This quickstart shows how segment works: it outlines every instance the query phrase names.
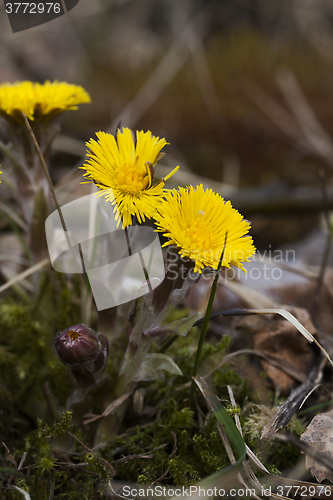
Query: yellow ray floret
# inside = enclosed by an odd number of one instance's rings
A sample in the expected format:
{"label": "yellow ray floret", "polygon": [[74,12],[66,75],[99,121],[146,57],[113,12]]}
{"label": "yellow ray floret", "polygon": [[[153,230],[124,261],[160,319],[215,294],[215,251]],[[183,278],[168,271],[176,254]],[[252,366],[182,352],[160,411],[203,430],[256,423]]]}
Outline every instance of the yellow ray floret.
{"label": "yellow ray floret", "polygon": [[157,225],[157,230],[162,232],[169,240],[163,246],[172,244],[178,246],[181,257],[187,257],[195,261],[195,272],[201,273],[204,267],[217,268],[225,242],[225,237],[227,232],[226,248],[224,252],[222,265],[229,268],[231,264],[246,272],[241,263],[249,260],[256,250],[251,237],[247,235],[250,228],[250,223],[244,219],[238,211],[232,207],[230,201],[226,202],[219,195],[208,189],[204,190],[203,186],[199,185],[195,189],[193,186],[171,190],[166,194],[165,199],[161,204],[155,217]]}
{"label": "yellow ray floret", "polygon": [[116,218],[119,226],[121,218],[123,229],[132,224],[132,217],[136,216],[140,223],[153,216],[166,191],[164,187],[166,181],[178,168],[177,166],[170,174],[155,185],[152,185],[154,167],[161,155],[161,150],[167,143],[165,139],[153,136],[150,131],[145,132],[141,131],[136,131],[136,145],[134,141],[132,131],[123,127],[122,131],[118,130],[116,138],[110,134],[103,132],[96,132],[97,141],[92,139],[87,143],[89,149],[87,153],[88,159],[81,168],[86,170],[85,176],[88,182],[93,182],[103,191],[100,195],[105,195],[106,200],[117,206]]}
{"label": "yellow ray floret", "polygon": [[18,112],[24,112],[27,117],[31,120],[36,119],[36,111],[40,115],[44,116],[53,113],[57,114],[67,110],[77,109],[78,104],[90,102],[90,95],[80,86],[74,85],[63,82],[54,81],[54,82],[47,81],[43,84],[24,81],[23,82],[7,83],[0,85],[0,113],[12,116],[16,116]]}

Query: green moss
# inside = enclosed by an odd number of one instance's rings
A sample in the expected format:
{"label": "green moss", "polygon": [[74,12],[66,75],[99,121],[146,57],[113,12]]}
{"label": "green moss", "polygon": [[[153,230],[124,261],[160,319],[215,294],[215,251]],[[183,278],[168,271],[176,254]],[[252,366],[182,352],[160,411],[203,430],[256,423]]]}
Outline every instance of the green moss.
{"label": "green moss", "polygon": [[112,476],[111,477],[110,471],[105,465],[97,456],[92,453],[88,453],[85,457],[84,461],[87,462],[87,469],[94,473],[95,474],[101,479],[106,480],[110,480]]}
{"label": "green moss", "polygon": [[50,438],[58,436],[66,432],[70,429],[71,423],[71,412],[63,412],[62,418],[60,422],[55,422],[51,427],[39,418],[38,424],[38,428],[27,435],[26,440],[26,449],[28,450],[32,449],[39,450],[44,454],[48,450],[50,449]]}
{"label": "green moss", "polygon": [[229,400],[229,395],[227,389],[227,385],[231,386],[236,400],[239,405],[243,405],[245,401],[255,399],[255,394],[250,389],[249,383],[249,379],[242,377],[235,369],[231,369],[229,365],[226,365],[221,368],[215,371],[212,377],[212,384],[215,391],[218,396],[225,399]]}
{"label": "green moss", "polygon": [[[280,442],[274,439],[261,441],[260,438],[265,425],[270,421],[274,414],[276,407],[270,408],[264,405],[249,404],[243,409],[242,416],[242,427],[247,444],[256,452],[258,451],[265,466],[274,470],[284,469],[293,466],[300,455],[300,450],[294,446],[288,443]],[[299,437],[305,430],[301,422],[294,415],[286,427],[287,431]]]}
{"label": "green moss", "polygon": [[[229,462],[216,429],[216,417],[210,417],[206,425],[202,431],[193,434],[193,411],[188,408],[179,409],[175,400],[170,398],[164,406],[159,420],[148,427],[144,429],[137,428],[137,432],[130,436],[114,438],[108,447],[101,451],[102,456],[112,463],[116,469],[116,477],[133,481],[133,475],[138,483],[150,484],[167,472],[168,481],[178,485],[189,485],[214,472],[226,466]],[[147,454],[153,454],[154,458],[131,460],[117,464],[117,458],[123,456],[125,449],[128,456]]]}
{"label": "green moss", "polygon": [[43,386],[47,380],[51,391],[62,406],[65,402],[72,386],[68,373],[68,369],[59,362],[53,347],[53,341],[55,334],[68,326],[79,322],[79,314],[78,307],[73,303],[71,291],[64,287],[62,274],[57,273],[51,287],[47,274],[42,276],[40,284],[40,292],[33,296],[29,303],[17,301],[15,294],[10,295],[0,301],[0,400],[2,408],[5,408],[12,417],[20,411],[20,421],[25,430],[30,430],[37,418],[50,418],[50,413],[43,392]]}

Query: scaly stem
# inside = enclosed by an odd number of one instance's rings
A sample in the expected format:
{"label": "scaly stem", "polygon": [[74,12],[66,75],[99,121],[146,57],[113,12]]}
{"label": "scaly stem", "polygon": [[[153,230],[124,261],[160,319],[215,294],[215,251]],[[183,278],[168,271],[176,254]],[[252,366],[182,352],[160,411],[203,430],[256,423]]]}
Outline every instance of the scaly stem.
{"label": "scaly stem", "polygon": [[36,151],[48,182],[54,201],[56,207],[59,214],[60,219],[65,235],[69,248],[72,248],[72,246],[69,238],[65,221],[63,216],[62,211],[57,199],[53,184],[45,161],[34,133],[24,112],[22,112],[25,124],[30,134],[32,140],[36,149]]}
{"label": "scaly stem", "polygon": [[216,291],[219,272],[221,268],[227,240],[227,233],[226,233],[224,245],[216,271],[214,280],[212,286],[208,303],[204,319],[200,336],[197,349],[194,367],[193,371],[191,388],[190,393],[190,400],[193,404],[194,395],[195,383],[193,379],[197,374],[202,352],[203,345],[209,322],[211,313]]}

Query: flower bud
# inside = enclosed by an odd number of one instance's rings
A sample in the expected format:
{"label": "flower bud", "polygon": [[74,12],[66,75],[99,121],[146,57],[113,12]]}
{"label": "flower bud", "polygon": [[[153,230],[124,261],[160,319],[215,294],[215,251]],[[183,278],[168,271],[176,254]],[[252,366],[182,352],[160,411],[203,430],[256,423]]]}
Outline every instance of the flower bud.
{"label": "flower bud", "polygon": [[83,324],[79,324],[68,328],[56,336],[54,342],[55,348],[60,360],[65,364],[75,370],[79,367],[83,368],[97,376],[104,370],[106,364],[108,352],[108,343],[106,337],[102,335],[97,336],[92,330]]}

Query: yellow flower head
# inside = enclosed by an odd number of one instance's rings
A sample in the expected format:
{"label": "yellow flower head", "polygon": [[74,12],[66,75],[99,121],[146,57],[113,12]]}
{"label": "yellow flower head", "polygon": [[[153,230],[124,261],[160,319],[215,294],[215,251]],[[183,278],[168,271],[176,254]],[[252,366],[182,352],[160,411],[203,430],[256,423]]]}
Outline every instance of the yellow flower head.
{"label": "yellow flower head", "polygon": [[164,200],[159,207],[155,218],[157,225],[157,230],[162,232],[170,239],[163,246],[172,244],[178,246],[181,257],[188,257],[195,262],[195,272],[201,273],[204,267],[217,268],[225,242],[226,231],[227,238],[222,265],[229,268],[231,264],[246,272],[241,263],[248,260],[256,251],[251,237],[247,236],[251,224],[244,219],[238,211],[232,207],[230,201],[226,202],[219,195],[208,189],[205,191],[202,185],[198,185],[195,190],[192,186],[185,188],[180,187],[178,191],[174,189],[167,193]]}
{"label": "yellow flower head", "polygon": [[27,117],[31,120],[36,119],[36,113],[43,116],[47,115],[51,113],[58,114],[67,110],[77,109],[78,104],[90,102],[90,96],[81,86],[73,85],[63,82],[54,81],[54,82],[47,81],[43,84],[35,83],[28,81],[8,83],[0,85],[0,114],[12,116],[16,116],[18,112],[24,112]]}
{"label": "yellow flower head", "polygon": [[87,144],[89,149],[87,153],[88,159],[81,168],[86,170],[85,175],[89,183],[94,182],[108,201],[115,205],[116,219],[119,213],[124,228],[132,224],[132,216],[136,216],[140,223],[153,216],[166,191],[164,187],[166,180],[179,168],[177,167],[156,185],[152,186],[152,179],[155,165],[162,155],[160,151],[167,143],[165,139],[153,136],[150,131],[145,132],[141,131],[136,131],[136,145],[133,140],[132,130],[123,127],[122,131],[118,130],[116,137],[104,132],[96,132],[98,141],[91,139]]}

